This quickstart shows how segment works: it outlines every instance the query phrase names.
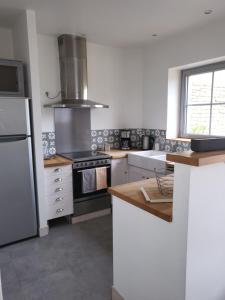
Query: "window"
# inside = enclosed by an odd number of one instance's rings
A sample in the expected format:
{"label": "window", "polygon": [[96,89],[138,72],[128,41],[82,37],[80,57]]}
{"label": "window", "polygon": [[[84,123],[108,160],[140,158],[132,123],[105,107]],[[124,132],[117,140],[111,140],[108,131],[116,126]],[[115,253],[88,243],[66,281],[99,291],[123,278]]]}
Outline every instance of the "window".
{"label": "window", "polygon": [[182,71],[181,92],[181,117],[180,126],[181,130],[180,134],[184,137],[193,136],[225,136],[225,62],[224,62]]}

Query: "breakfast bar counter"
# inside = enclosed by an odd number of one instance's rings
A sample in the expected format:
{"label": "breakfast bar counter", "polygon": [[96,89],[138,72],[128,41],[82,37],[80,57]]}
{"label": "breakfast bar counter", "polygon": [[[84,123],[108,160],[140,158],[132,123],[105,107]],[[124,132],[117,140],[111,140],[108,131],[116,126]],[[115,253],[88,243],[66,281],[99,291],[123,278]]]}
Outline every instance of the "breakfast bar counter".
{"label": "breakfast bar counter", "polygon": [[144,187],[146,191],[151,197],[153,199],[158,199],[169,198],[164,196],[159,192],[157,184],[156,179],[149,179],[136,182],[120,185],[112,187],[107,190],[113,195],[131,204],[152,214],[171,223],[172,219],[172,203],[148,203],[145,199],[139,188]]}
{"label": "breakfast bar counter", "polygon": [[153,179],[113,187],[108,190],[112,193],[113,221],[113,277],[112,299],[141,300],[157,299],[162,300],[214,300],[225,299],[225,255],[225,243],[224,239],[225,233],[225,151],[217,151],[200,153],[188,152],[167,154],[167,160],[174,162],[174,180],[173,203],[160,203],[150,204],[146,203],[140,191],[142,185],[149,194],[157,186]]}
{"label": "breakfast bar counter", "polygon": [[167,160],[171,161],[172,162],[184,164],[194,166],[201,166],[218,163],[225,162],[225,152],[224,150],[222,151],[218,151],[198,152],[188,151],[177,153],[168,153],[167,156]]}

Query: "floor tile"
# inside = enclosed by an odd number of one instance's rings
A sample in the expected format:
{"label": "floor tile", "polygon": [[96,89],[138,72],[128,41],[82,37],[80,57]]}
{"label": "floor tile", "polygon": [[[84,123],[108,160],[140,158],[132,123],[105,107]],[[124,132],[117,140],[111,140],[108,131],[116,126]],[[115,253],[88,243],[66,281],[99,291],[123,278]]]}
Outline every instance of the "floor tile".
{"label": "floor tile", "polygon": [[53,273],[34,282],[27,284],[22,285],[24,295],[26,300],[47,300],[45,299],[54,300],[60,300],[64,299],[69,300],[75,300],[84,299],[85,293],[82,286],[80,286],[79,282],[72,272],[69,270],[61,270],[61,271]]}
{"label": "floor tile", "polygon": [[50,232],[48,236],[41,238],[35,238],[0,249],[0,267],[2,274],[2,282],[3,286],[4,300],[40,300],[44,299],[53,300],[111,300],[112,272],[112,221],[111,216],[106,216],[78,224],[71,225],[67,224],[59,224],[50,228]]}

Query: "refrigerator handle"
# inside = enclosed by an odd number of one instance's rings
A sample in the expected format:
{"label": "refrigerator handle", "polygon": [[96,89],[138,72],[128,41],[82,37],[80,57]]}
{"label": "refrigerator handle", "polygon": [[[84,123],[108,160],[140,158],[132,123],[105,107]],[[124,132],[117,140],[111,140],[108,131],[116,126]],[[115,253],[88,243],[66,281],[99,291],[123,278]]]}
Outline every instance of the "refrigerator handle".
{"label": "refrigerator handle", "polygon": [[19,141],[24,140],[28,137],[25,135],[20,135],[18,136],[1,136],[0,139],[0,143],[5,143]]}

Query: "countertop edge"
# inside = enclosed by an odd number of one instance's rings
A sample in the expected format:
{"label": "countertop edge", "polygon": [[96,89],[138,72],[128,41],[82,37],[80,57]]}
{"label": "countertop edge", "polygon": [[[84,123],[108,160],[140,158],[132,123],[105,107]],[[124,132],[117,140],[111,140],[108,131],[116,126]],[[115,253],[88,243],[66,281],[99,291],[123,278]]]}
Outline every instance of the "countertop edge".
{"label": "countertop edge", "polygon": [[109,151],[99,151],[102,153],[110,155],[112,159],[118,159],[127,158],[129,153],[141,151],[140,149],[136,149],[124,150],[116,149],[112,149]]}
{"label": "countertop edge", "polygon": [[108,187],[108,192],[117,197],[143,210],[144,210],[149,213],[164,220],[165,221],[170,222],[168,223],[172,222],[172,215],[170,216],[167,214],[165,214],[154,208],[143,203],[143,204],[132,199],[128,196],[123,193],[116,190],[116,187],[110,187],[109,189]]}
{"label": "countertop edge", "polygon": [[53,158],[49,159],[44,159],[44,168],[48,168],[52,167],[63,166],[72,165],[73,163],[73,161],[69,159],[63,157],[59,155],[57,155]]}
{"label": "countertop edge", "polygon": [[196,167],[207,165],[223,162],[225,162],[225,151],[216,151],[202,152],[184,151],[186,152],[174,153],[167,153],[166,159],[173,162],[178,163],[184,164],[192,166],[198,166]]}

